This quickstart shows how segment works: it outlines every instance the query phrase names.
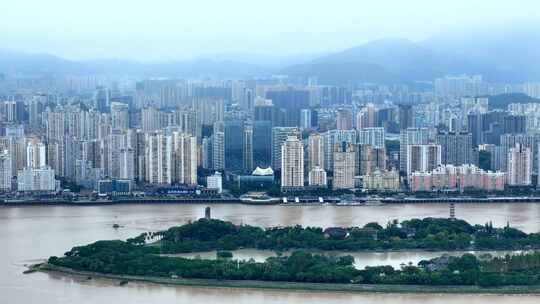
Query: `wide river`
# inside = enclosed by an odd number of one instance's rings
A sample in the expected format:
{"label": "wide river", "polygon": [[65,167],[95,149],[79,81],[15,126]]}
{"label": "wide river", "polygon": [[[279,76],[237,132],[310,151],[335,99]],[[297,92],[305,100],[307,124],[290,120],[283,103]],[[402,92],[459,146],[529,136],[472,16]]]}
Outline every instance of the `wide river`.
{"label": "wide river", "polygon": [[[540,295],[510,296],[491,295],[397,294],[362,294],[218,288],[175,287],[141,283],[130,283],[120,288],[117,282],[101,279],[86,280],[43,273],[23,275],[24,265],[55,255],[61,255],[73,246],[86,244],[101,239],[125,239],[147,231],[156,231],[195,220],[203,215],[205,205],[187,205],[155,204],[151,205],[129,205],[73,207],[60,206],[48,207],[0,207],[0,299],[0,303],[38,303],[42,304],[73,303],[208,303],[311,303],[391,303],[395,304],[424,302],[435,303],[487,303],[491,304],[508,303],[540,303]],[[283,225],[340,226],[359,226],[374,221],[385,223],[393,218],[401,220],[417,217],[448,217],[448,206],[443,204],[432,204],[408,205],[365,206],[274,206],[212,205],[212,217],[239,223],[267,226]],[[458,204],[456,208],[456,216],[476,224],[483,224],[491,220],[495,226],[509,225],[529,232],[540,231],[540,204]],[[393,264],[410,259],[415,261],[421,257],[407,253],[393,253],[369,257],[369,263]],[[125,227],[116,230],[111,227],[115,222]]]}

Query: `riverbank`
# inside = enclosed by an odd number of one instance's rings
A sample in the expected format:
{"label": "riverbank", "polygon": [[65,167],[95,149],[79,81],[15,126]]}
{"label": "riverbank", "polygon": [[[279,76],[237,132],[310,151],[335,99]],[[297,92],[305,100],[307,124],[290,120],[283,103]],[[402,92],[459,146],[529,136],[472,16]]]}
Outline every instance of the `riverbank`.
{"label": "riverbank", "polygon": [[112,199],[90,200],[64,200],[60,199],[56,200],[36,200],[32,199],[22,200],[5,200],[0,202],[0,206],[14,206],[18,207],[23,206],[94,206],[120,205],[159,204],[239,204],[242,202],[237,199],[219,199],[197,198],[145,198],[143,199]]}
{"label": "riverbank", "polygon": [[540,295],[540,285],[536,286],[514,286],[492,287],[464,286],[441,286],[407,285],[365,284],[349,284],[315,283],[281,282],[269,281],[227,280],[172,278],[118,275],[97,273],[93,272],[79,271],[46,263],[29,266],[30,271],[37,271],[47,273],[55,273],[70,276],[78,276],[94,278],[102,278],[115,280],[119,280],[119,286],[123,286],[128,282],[138,282],[168,285],[191,286],[221,288],[238,288],[261,289],[288,290],[332,292],[371,293],[421,293],[425,294],[434,293],[465,294],[523,294]]}
{"label": "riverbank", "polygon": [[301,197],[297,203],[293,198],[287,203],[283,203],[282,199],[276,198],[272,201],[261,203],[246,201],[236,198],[196,198],[146,197],[144,198],[121,198],[90,200],[85,199],[75,200],[56,199],[44,200],[39,200],[31,198],[27,199],[8,200],[6,199],[0,201],[0,206],[63,206],[91,206],[112,205],[135,204],[238,204],[267,206],[272,205],[295,206],[318,206],[322,205],[339,206],[382,206],[386,204],[392,205],[409,204],[450,204],[448,203],[463,204],[514,203],[540,203],[540,197],[496,197],[482,198],[460,197],[426,198],[404,197],[406,198],[380,198],[375,204],[371,201],[366,203],[362,197],[353,202],[342,202],[334,199],[330,202],[326,199],[322,202],[315,201],[304,202]]}

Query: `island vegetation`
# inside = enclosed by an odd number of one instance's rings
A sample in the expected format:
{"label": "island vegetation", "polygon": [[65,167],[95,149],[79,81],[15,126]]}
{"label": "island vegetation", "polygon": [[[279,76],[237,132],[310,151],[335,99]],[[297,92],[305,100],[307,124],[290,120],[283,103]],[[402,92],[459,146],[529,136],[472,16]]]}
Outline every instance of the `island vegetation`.
{"label": "island vegetation", "polygon": [[179,253],[216,250],[235,250],[241,248],[248,248],[281,251],[295,249],[339,250],[343,251],[388,250],[409,250],[413,249],[447,251],[452,250],[519,250],[540,248],[540,233],[529,234],[509,226],[496,229],[490,222],[483,225],[471,225],[463,220],[436,218],[406,220],[402,222],[392,221],[383,226],[377,223],[369,223],[362,227],[332,227],[324,229],[316,227],[275,227],[266,229],[248,225],[235,225],[229,222],[212,219],[201,219],[197,221],[152,234],[145,233],[126,241],[135,245],[143,245],[152,240],[160,240],[152,244],[162,253]]}
{"label": "island vegetation", "polygon": [[[204,219],[151,235],[144,234],[126,241],[99,241],[89,245],[74,247],[62,257],[50,257],[47,266],[108,275],[167,278],[316,283],[395,285],[496,287],[501,286],[540,286],[540,253],[534,251],[501,257],[486,256],[481,258],[471,254],[454,257],[445,255],[435,259],[422,261],[417,265],[404,265],[399,269],[384,265],[359,269],[354,267],[354,259],[351,255],[337,256],[311,252],[307,249],[346,250],[414,248],[447,249],[481,248],[486,249],[513,249],[528,246],[536,247],[540,241],[537,234],[528,234],[509,227],[495,229],[489,224],[482,226],[473,226],[460,220],[426,218],[405,221],[400,224],[391,221],[385,228],[374,222],[361,228],[332,228],[324,230],[319,228],[288,227],[264,229],[245,225],[237,226],[225,221]],[[279,250],[301,248],[288,254],[269,258],[263,262],[233,260],[231,252],[227,251],[243,247]],[[165,252],[181,252],[207,250],[219,249],[217,259],[184,258],[160,255]],[[156,238],[160,239],[159,243],[147,241]]]}

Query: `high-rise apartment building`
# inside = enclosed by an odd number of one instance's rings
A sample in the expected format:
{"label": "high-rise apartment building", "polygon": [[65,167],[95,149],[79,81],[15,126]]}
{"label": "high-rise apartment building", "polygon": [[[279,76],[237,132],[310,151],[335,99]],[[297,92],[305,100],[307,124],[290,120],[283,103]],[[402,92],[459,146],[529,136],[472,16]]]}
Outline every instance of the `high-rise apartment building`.
{"label": "high-rise apartment building", "polygon": [[515,147],[510,149],[508,155],[508,184],[512,186],[528,186],[532,184],[532,154],[531,149],[524,146],[518,143]]}
{"label": "high-rise apartment building", "polygon": [[193,135],[174,132],[172,136],[173,137],[174,169],[174,181],[181,184],[192,185],[197,185],[197,168],[198,162],[197,139]]}
{"label": "high-rise apartment building", "polygon": [[47,95],[41,94],[35,94],[29,102],[28,107],[28,115],[29,127],[34,130],[39,130],[42,126],[43,122],[42,121],[42,113],[44,109],[44,105],[46,104],[47,100]]}
{"label": "high-rise apartment building", "polygon": [[289,127],[296,127],[300,125],[300,114],[302,109],[310,108],[310,93],[308,89],[289,87],[279,87],[273,87],[268,89],[265,96],[268,100],[269,98],[277,108],[282,110],[284,119],[284,126]]}
{"label": "high-rise apartment building", "polygon": [[400,104],[398,107],[399,124],[400,130],[406,130],[410,128],[414,128],[415,127],[414,120],[414,113],[412,105],[408,104]]}
{"label": "high-rise apartment building", "polygon": [[146,107],[141,110],[142,122],[142,130],[145,132],[152,132],[158,130],[160,130],[162,126],[162,113],[157,109],[153,107]]}
{"label": "high-rise apartment building", "polygon": [[282,162],[281,160],[282,154],[282,146],[287,139],[292,136],[293,137],[300,138],[300,130],[296,127],[274,127],[272,130],[272,146],[271,144],[272,150],[272,168],[275,170],[280,170]]}
{"label": "high-rise apartment building", "polygon": [[99,111],[104,113],[109,111],[110,103],[110,91],[106,88],[102,86],[99,86],[94,93],[94,107]]}
{"label": "high-rise apartment building", "polygon": [[509,134],[515,134],[526,133],[527,131],[527,120],[525,115],[509,115],[504,117],[504,133]]}
{"label": "high-rise apartment building", "polygon": [[338,130],[351,130],[353,126],[352,117],[352,112],[350,108],[341,108],[337,110],[336,121],[336,126]]}
{"label": "high-rise apartment building", "polygon": [[380,127],[376,127],[374,128],[364,128],[358,131],[358,144],[365,144],[370,145],[375,148],[385,148],[385,132],[384,128]]}
{"label": "high-rise apartment building", "polygon": [[171,136],[167,136],[160,132],[156,132],[147,135],[146,164],[147,175],[146,180],[152,184],[171,184],[173,181],[173,144]]}
{"label": "high-rise apartment building", "polygon": [[509,172],[508,167],[508,154],[513,147],[514,149],[517,144],[519,144],[525,148],[529,148],[531,152],[532,162],[533,163],[532,168],[533,172],[538,172],[538,159],[540,154],[538,149],[540,142],[540,136],[531,134],[503,134],[500,138],[500,145],[503,155],[501,169],[503,171]]}
{"label": "high-rise apartment building", "polygon": [[54,170],[49,167],[42,167],[40,168],[25,168],[19,171],[17,177],[17,190],[22,192],[33,191],[52,191],[56,190],[56,185],[55,174]]}
{"label": "high-rise apartment building", "polygon": [[450,164],[458,166],[466,164],[476,164],[475,154],[473,149],[471,133],[465,132],[440,132],[436,137],[436,143],[441,146],[442,162],[444,164]]}
{"label": "high-rise apartment building", "polygon": [[219,121],[214,123],[214,129],[212,137],[212,164],[214,170],[225,170],[225,135],[223,122]]}
{"label": "high-rise apartment building", "polygon": [[202,129],[197,117],[197,113],[194,111],[179,111],[175,113],[177,122],[180,132],[194,136],[198,138],[196,139],[200,142],[202,134],[201,136]]}
{"label": "high-rise apartment building", "polygon": [[193,98],[191,108],[195,109],[197,117],[199,124],[203,125],[212,126],[216,122],[224,120],[225,105],[225,101],[220,98]]}
{"label": "high-rise apartment building", "polygon": [[212,169],[213,167],[212,161],[213,159],[213,155],[212,138],[210,137],[205,137],[202,139],[201,150],[201,164],[202,168],[207,169]]}
{"label": "high-rise apartment building", "polygon": [[325,170],[318,166],[315,166],[309,171],[308,176],[308,182],[309,186],[316,187],[326,187],[327,185],[327,175]]}
{"label": "high-rise apartment building", "polygon": [[28,142],[26,150],[26,167],[33,168],[40,168],[46,166],[46,148],[45,144],[35,140],[31,140],[33,141]]}
{"label": "high-rise apartment building", "polygon": [[360,130],[364,128],[369,128],[376,127],[377,122],[377,118],[376,116],[377,112],[373,104],[370,103],[360,109],[356,115],[356,129]]}
{"label": "high-rise apartment building", "polygon": [[111,102],[110,110],[111,114],[111,121],[112,129],[117,131],[124,132],[129,128],[129,108],[128,104],[117,102]]}
{"label": "high-rise apartment building", "polygon": [[441,163],[441,145],[430,145],[408,145],[407,148],[408,152],[407,165],[407,169],[406,171],[407,175],[411,175],[414,172],[426,172],[431,171],[438,167]]}
{"label": "high-rise apartment building", "polygon": [[323,135],[325,153],[324,158],[325,163],[324,167],[327,172],[333,170],[334,162],[334,150],[335,144],[340,144],[344,142],[353,144],[357,142],[357,130],[330,130]]}
{"label": "high-rise apartment building", "polygon": [[260,121],[253,121],[253,137],[252,135],[253,143],[253,160],[254,166],[264,167],[268,167],[272,165],[272,121],[262,120]]}
{"label": "high-rise apartment building", "polygon": [[312,111],[309,109],[302,109],[301,111],[300,128],[304,130],[308,130],[312,128]]}
{"label": "high-rise apartment building", "polygon": [[135,180],[135,153],[134,149],[128,147],[120,149],[119,154],[119,174],[118,178],[126,180]]}
{"label": "high-rise apartment building", "polygon": [[12,163],[9,151],[8,150],[4,150],[0,152],[0,191],[10,191],[12,187],[11,182],[12,184],[12,176],[13,178],[12,169]]}
{"label": "high-rise apartment building", "polygon": [[246,172],[251,172],[253,169],[254,164],[253,153],[253,126],[251,125],[245,125],[244,127],[243,138],[243,147],[242,151],[243,157],[243,170]]}
{"label": "high-rise apartment building", "polygon": [[355,175],[367,175],[377,170],[383,171],[386,170],[386,161],[387,163],[386,150],[383,148],[374,148],[373,146],[366,144],[358,144],[356,148],[356,168]]}
{"label": "high-rise apartment building", "polygon": [[[224,138],[225,169],[231,171],[242,171],[244,168],[244,148],[246,148],[244,144],[245,134],[245,121],[238,119],[227,119],[223,122],[224,130]],[[248,147],[252,148],[252,144],[250,147],[248,144]]]}
{"label": "high-rise apartment building", "polygon": [[281,146],[281,184],[282,188],[298,188],[304,186],[304,151],[302,142],[294,135],[292,136],[288,136]]}
{"label": "high-rise apartment building", "polygon": [[324,144],[323,137],[318,133],[314,133],[309,136],[308,141],[308,163],[309,171],[316,167],[319,167],[323,169],[325,164],[324,159],[325,152],[324,149]]}
{"label": "high-rise apartment building", "polygon": [[350,143],[342,142],[334,145],[333,181],[332,187],[334,190],[341,189],[354,189],[355,163],[355,145]]}
{"label": "high-rise apartment building", "polygon": [[408,145],[425,145],[429,143],[429,129],[425,128],[409,128],[404,130],[401,130],[400,135],[400,150],[399,154],[400,170],[402,172],[407,172],[408,152]]}

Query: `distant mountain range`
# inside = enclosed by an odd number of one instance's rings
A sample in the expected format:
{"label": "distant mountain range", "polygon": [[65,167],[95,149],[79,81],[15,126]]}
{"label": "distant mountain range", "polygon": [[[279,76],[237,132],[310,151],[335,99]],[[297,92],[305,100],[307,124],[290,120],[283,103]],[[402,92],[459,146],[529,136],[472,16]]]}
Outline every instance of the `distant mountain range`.
{"label": "distant mountain range", "polygon": [[242,54],[215,56],[211,59],[156,63],[144,63],[126,60],[71,61],[47,54],[28,54],[0,51],[0,73],[8,75],[79,75],[92,74],[125,75],[148,77],[200,77],[233,78],[282,74],[303,78],[317,76],[320,84],[342,84],[363,82],[396,83],[419,81],[429,81],[445,75],[470,74],[482,74],[488,81],[520,82],[525,81],[540,81],[540,32],[533,30],[529,27],[510,30],[442,34],[421,42],[413,42],[403,39],[384,39],[374,41],[336,53],[319,56],[310,55],[285,57]]}
{"label": "distant mountain range", "polygon": [[204,59],[185,61],[154,63],[144,63],[135,61],[111,59],[82,61],[73,61],[47,54],[30,54],[0,51],[0,73],[7,75],[29,76],[60,75],[86,75],[90,74],[121,75],[152,77],[202,77],[233,78],[264,74],[267,70],[260,66],[252,64],[227,60],[216,60]]}
{"label": "distant mountain range", "polygon": [[514,30],[487,34],[483,32],[475,32],[464,34],[450,34],[442,35],[417,43],[402,39],[385,39],[375,41],[334,54],[322,57],[307,63],[292,66],[285,69],[284,73],[302,77],[317,76],[322,83],[337,84],[335,83],[366,81],[395,83],[396,82],[425,81],[446,75],[467,74],[482,74],[487,80],[516,82],[540,80],[540,32],[528,30]]}

